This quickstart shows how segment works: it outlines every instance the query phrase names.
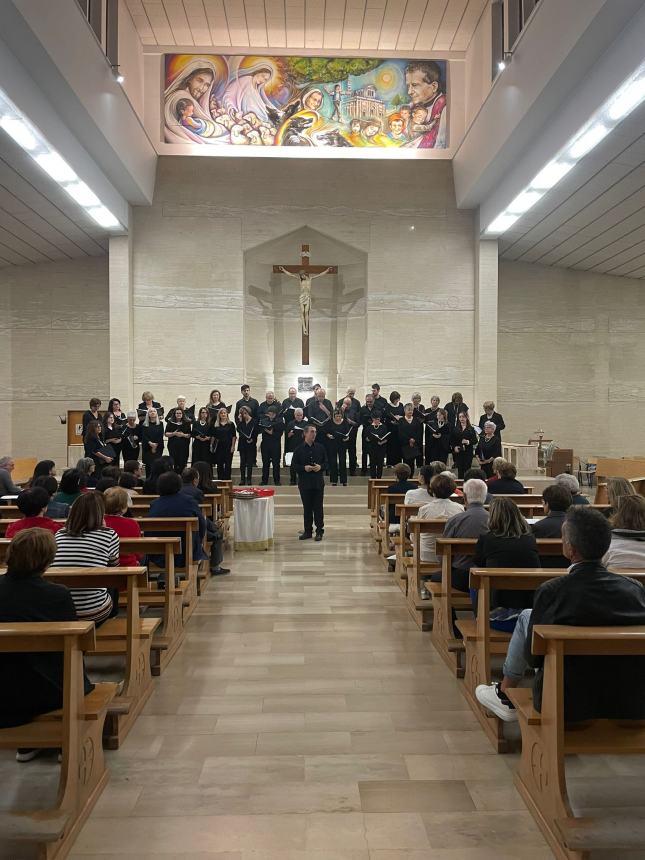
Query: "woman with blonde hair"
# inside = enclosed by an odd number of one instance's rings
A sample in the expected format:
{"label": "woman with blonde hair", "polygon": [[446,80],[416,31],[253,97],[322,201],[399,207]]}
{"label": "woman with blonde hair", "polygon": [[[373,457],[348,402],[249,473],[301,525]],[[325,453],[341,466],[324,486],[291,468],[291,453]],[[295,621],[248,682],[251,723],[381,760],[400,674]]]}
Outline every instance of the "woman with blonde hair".
{"label": "woman with blonde hair", "polygon": [[645,570],[645,499],[636,493],[619,496],[617,500],[617,510],[610,520],[612,528],[611,544],[601,562],[613,570],[630,569],[636,569]]}
{"label": "woman with blonde hair", "polygon": [[606,515],[611,516],[616,512],[618,507],[618,501],[621,496],[632,495],[636,494],[633,484],[623,477],[611,477],[607,479],[607,494],[609,509]]}
{"label": "woman with blonde hair", "polygon": [[145,421],[150,409],[156,409],[160,418],[163,417],[164,409],[159,402],[154,399],[154,394],[150,391],[144,391],[142,394],[142,402],[137,406],[138,417],[143,421]]}

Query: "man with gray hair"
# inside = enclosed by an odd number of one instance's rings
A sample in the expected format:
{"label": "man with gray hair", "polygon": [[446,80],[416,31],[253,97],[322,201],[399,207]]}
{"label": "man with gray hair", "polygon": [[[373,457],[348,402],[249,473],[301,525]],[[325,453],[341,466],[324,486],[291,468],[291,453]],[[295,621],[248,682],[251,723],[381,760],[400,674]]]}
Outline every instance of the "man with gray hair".
{"label": "man with gray hair", "polygon": [[[484,506],[487,496],[487,484],[478,478],[465,481],[462,489],[465,497],[465,510],[448,520],[444,529],[443,537],[454,538],[476,538],[488,531],[488,524],[489,516]],[[453,564],[451,575],[453,588],[466,593],[469,591],[469,571],[472,564],[473,555],[455,555],[452,560]],[[441,581],[441,574],[436,574],[432,576],[432,581]]]}
{"label": "man with gray hair", "polygon": [[585,496],[580,493],[580,485],[578,480],[574,475],[567,473],[562,473],[555,477],[555,482],[567,488],[570,492],[572,496],[572,505],[582,505],[589,504],[589,500]]}
{"label": "man with gray hair", "polygon": [[14,457],[6,456],[0,459],[0,496],[9,495],[17,495],[21,492],[21,488],[15,485],[11,477],[11,473],[15,467]]}

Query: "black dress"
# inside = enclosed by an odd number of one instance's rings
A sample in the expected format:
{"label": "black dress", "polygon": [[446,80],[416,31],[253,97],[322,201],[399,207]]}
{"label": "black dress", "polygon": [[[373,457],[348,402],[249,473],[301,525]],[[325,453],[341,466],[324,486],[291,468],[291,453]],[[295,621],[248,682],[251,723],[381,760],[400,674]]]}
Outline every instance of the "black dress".
{"label": "black dress", "polygon": [[257,438],[259,430],[257,421],[252,419],[247,422],[243,421],[236,422],[238,437],[238,450],[240,457],[241,485],[252,484],[252,472],[253,468],[256,464],[257,454]]}
{"label": "black dress", "polygon": [[231,410],[231,406],[228,406],[221,401],[218,405],[208,404],[206,407],[208,410],[211,421],[213,424],[217,419],[219,410],[224,408],[229,414]]}
{"label": "black dress", "polygon": [[454,463],[457,468],[459,478],[463,478],[466,471],[472,467],[472,462],[478,442],[477,432],[470,426],[464,429],[460,427],[453,431],[450,438],[450,445],[453,456]]}
{"label": "black dress", "polygon": [[402,461],[402,453],[400,440],[398,432],[398,427],[403,420],[405,412],[403,404],[400,402],[396,405],[388,403],[385,422],[390,432],[387,445],[387,465],[391,467]]}
{"label": "black dress", "polygon": [[421,451],[419,443],[419,422],[413,417],[409,423],[405,417],[398,424],[397,430],[402,460],[410,467],[412,475],[414,473],[415,463]]}
{"label": "black dress", "polygon": [[[491,458],[502,457],[501,438],[497,435],[493,435],[490,439],[486,439],[483,433],[480,434],[476,452],[478,459],[485,460]],[[480,464],[482,469],[486,473],[487,479],[493,476],[492,462],[488,463]]]}
{"label": "black dress", "polygon": [[111,429],[104,425],[103,430],[103,435],[104,443],[111,446],[115,452],[115,457],[110,465],[115,465],[119,467],[122,448],[123,425],[116,420],[114,425]]}
{"label": "black dress", "polygon": [[429,422],[426,429],[426,444],[425,461],[426,465],[434,461],[447,462],[447,458],[450,451],[450,427],[445,421],[440,427],[436,419]]}
{"label": "black dress", "polygon": [[[195,421],[192,425],[191,435],[193,440],[192,445],[192,457],[191,461],[192,465],[199,462],[211,463],[211,452],[212,430],[210,422]],[[198,437],[207,437],[201,439]]]}
{"label": "black dress", "polygon": [[122,439],[122,451],[124,463],[130,460],[139,460],[141,451],[142,426],[140,425],[133,427],[127,425],[123,428]]}
{"label": "black dress", "polygon": [[[163,455],[164,447],[164,429],[162,424],[159,422],[155,424],[150,423],[148,426],[143,425],[141,430],[142,438],[142,459],[146,468],[146,475],[149,477],[153,461],[158,459]],[[156,450],[152,451],[151,443],[156,443]]]}
{"label": "black dress", "polygon": [[188,438],[172,436],[167,440],[168,452],[173,459],[174,463],[175,471],[180,474],[187,465],[190,447],[190,437],[192,430],[189,420],[183,419],[178,422],[173,419],[167,418],[165,432],[179,432],[188,434]]}
{"label": "black dress", "polygon": [[212,429],[214,448],[214,462],[217,466],[217,472],[218,480],[230,480],[233,454],[232,449],[236,435],[236,428],[233,422],[229,421],[223,425],[214,425]]}

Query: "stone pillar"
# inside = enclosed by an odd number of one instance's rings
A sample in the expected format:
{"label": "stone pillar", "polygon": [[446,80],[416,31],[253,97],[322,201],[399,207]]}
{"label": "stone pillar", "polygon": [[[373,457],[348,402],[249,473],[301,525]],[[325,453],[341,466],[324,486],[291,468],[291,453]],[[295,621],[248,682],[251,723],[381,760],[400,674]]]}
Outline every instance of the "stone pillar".
{"label": "stone pillar", "polygon": [[134,398],[133,385],[134,351],[133,324],[133,278],[132,239],[131,235],[111,237],[109,242],[109,396],[120,397],[124,409],[134,409],[138,401]]}
{"label": "stone pillar", "polygon": [[[475,298],[474,343],[474,401],[471,405],[471,419],[476,422],[480,414],[482,403],[486,400],[494,400],[497,404],[498,284],[498,240],[482,240],[477,233],[475,239]],[[501,404],[502,414],[505,406]]]}

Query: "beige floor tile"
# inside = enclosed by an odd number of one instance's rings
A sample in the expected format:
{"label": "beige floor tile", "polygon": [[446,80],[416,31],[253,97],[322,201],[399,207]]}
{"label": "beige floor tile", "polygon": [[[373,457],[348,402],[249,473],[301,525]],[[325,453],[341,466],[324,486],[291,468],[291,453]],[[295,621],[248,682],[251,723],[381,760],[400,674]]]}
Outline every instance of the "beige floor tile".
{"label": "beige floor tile", "polygon": [[524,848],[544,847],[544,840],[530,815],[526,810],[502,812],[472,812],[467,815],[456,813],[425,813],[423,817],[431,847],[447,849],[464,848],[505,848],[522,846],[518,859],[523,856]]}
{"label": "beige floor tile", "polygon": [[[199,778],[199,785],[249,783],[278,783],[305,780],[305,760],[303,756],[289,755],[277,756],[233,757],[214,757],[205,759]],[[346,777],[339,773],[336,778],[328,781],[345,781]]]}
{"label": "beige floor tile", "polygon": [[449,750],[442,732],[436,731],[396,731],[355,731],[351,733],[351,748],[353,752],[362,753],[378,750],[385,753],[432,754],[447,753]]}
{"label": "beige floor tile", "polygon": [[355,780],[388,779],[408,779],[408,774],[403,755],[369,754],[305,756],[305,779],[315,781]]}
{"label": "beige floor tile", "polygon": [[192,715],[255,714],[262,712],[262,699],[250,697],[216,696],[188,697],[183,695],[177,709],[177,715]]}
{"label": "beige floor tile", "polygon": [[329,695],[312,695],[306,696],[294,694],[283,696],[271,696],[263,698],[262,711],[268,713],[304,713],[306,718],[307,713],[319,713],[344,711],[346,707],[346,697],[341,695],[337,696]]}
{"label": "beige floor tile", "polygon": [[417,849],[430,844],[421,814],[413,812],[403,812],[401,813],[366,813],[364,817],[367,842],[370,849],[401,848]]}
{"label": "beige floor tile", "polygon": [[262,732],[299,732],[305,729],[304,713],[289,713],[277,714],[264,712],[250,715],[227,715],[218,717],[214,732],[230,733],[249,732],[257,733]]}
{"label": "beige floor tile", "polygon": [[350,752],[350,732],[333,731],[325,732],[291,731],[293,732],[275,732],[258,735],[257,752],[260,755],[291,754],[306,755],[323,755]]}
{"label": "beige floor tile", "polygon": [[508,769],[501,757],[485,755],[440,755],[405,755],[405,763],[411,779],[433,779],[464,780],[469,778],[476,779],[508,779]]}
{"label": "beige floor tile", "polygon": [[391,780],[377,781],[363,781],[358,784],[362,811],[368,813],[450,811],[468,812],[475,809],[475,805],[463,781],[427,781],[417,780],[397,781]]}
{"label": "beige floor tile", "polygon": [[306,845],[307,849],[368,849],[362,812],[335,814],[319,813],[307,815]]}
{"label": "beige floor tile", "polygon": [[316,731],[385,731],[393,729],[391,715],[385,712],[342,712],[305,713],[305,726],[307,730]]}
{"label": "beige floor tile", "polygon": [[514,810],[525,810],[526,807],[521,797],[512,783],[503,783],[499,780],[489,779],[480,780],[474,779],[467,779],[465,784],[477,810],[482,811],[502,812]]}

